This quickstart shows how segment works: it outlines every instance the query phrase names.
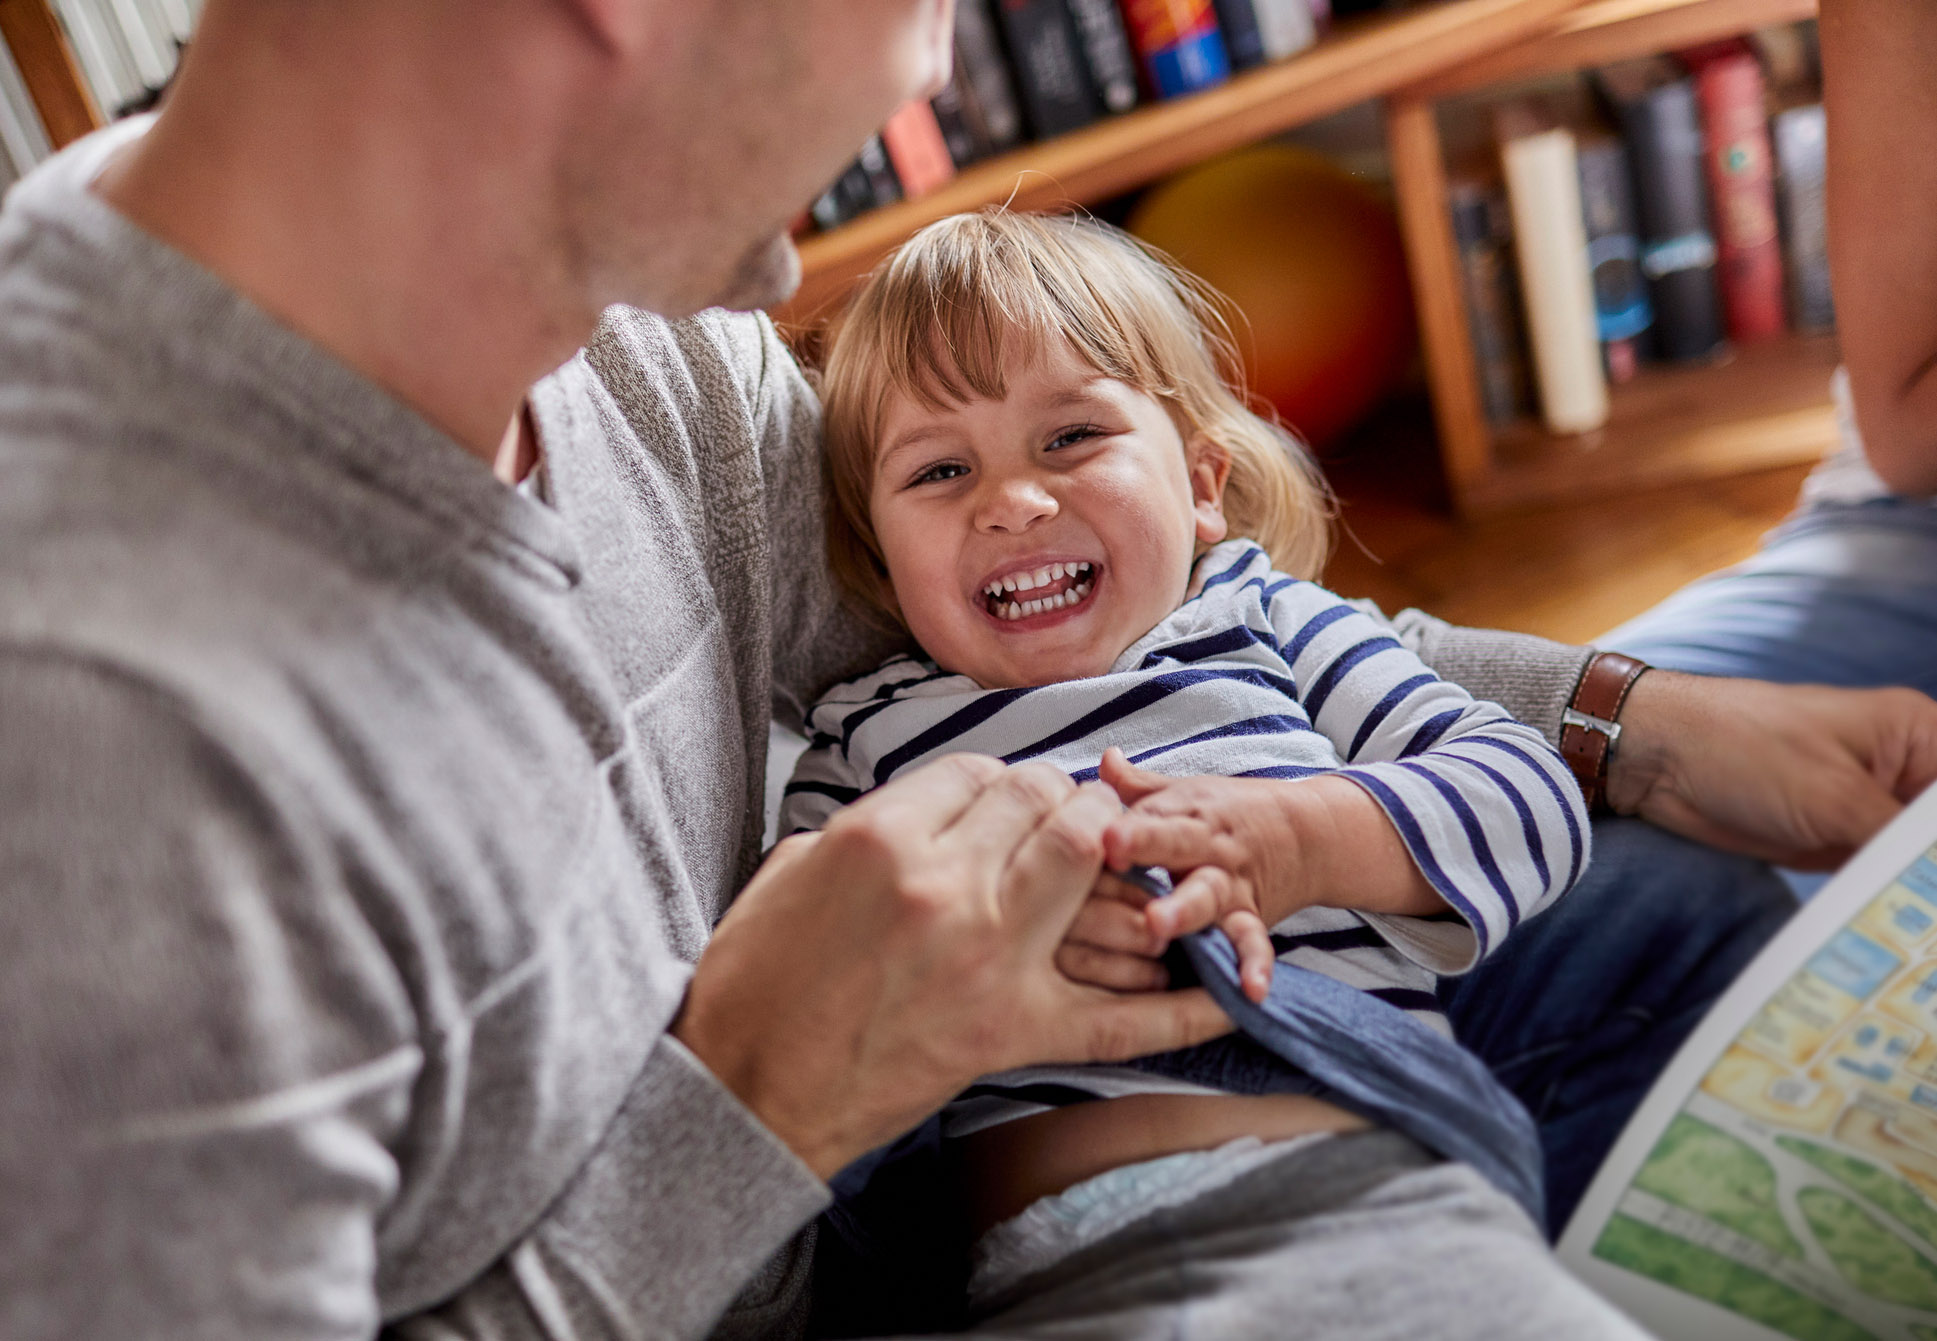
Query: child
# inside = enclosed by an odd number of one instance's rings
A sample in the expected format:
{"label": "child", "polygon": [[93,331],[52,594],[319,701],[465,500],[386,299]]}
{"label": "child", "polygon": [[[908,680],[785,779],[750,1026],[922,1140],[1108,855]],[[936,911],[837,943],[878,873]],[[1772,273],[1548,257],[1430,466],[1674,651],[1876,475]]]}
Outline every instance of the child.
{"label": "child", "polygon": [[[1275,873],[1237,911],[1208,897],[1222,882],[1207,864],[1150,907],[1107,878],[1089,923],[1127,950],[1126,918],[1164,938],[1218,921],[1238,943],[1192,935],[1190,963],[1254,1043],[1118,1067],[1039,1068],[986,1079],[944,1115],[948,1137],[969,1137],[1091,1097],[1205,1096],[1140,1119],[1131,1157],[1205,1150],[1228,1090],[1323,1099],[1265,1135],[1342,1130],[1342,1108],[1480,1169],[1538,1218],[1537,1149],[1525,1114],[1448,1035],[1434,992],[1437,974],[1462,972],[1579,877],[1587,856],[1585,808],[1565,766],[1537,733],[1434,676],[1374,618],[1312,583],[1329,543],[1326,497],[1298,444],[1245,408],[1232,348],[1212,300],[1183,274],[1123,233],[1092,221],[991,212],[945,219],[920,233],[866,283],[831,338],[824,378],[831,562],[851,597],[905,627],[923,650],[829,692],[810,713],[810,743],[785,794],[781,832],[820,828],[840,805],[922,763],[958,750],[1053,763],[1081,781],[1103,775],[1126,794],[1158,785],[1136,771],[1252,780],[1222,793],[1234,813],[1211,816],[1270,856]],[[1089,1211],[1114,1199],[1087,1183],[1082,1216],[1051,1198],[1016,1216],[1037,1191],[1058,1193],[1098,1171],[1096,1120],[1077,1137],[1040,1118],[999,1149],[1034,1171],[981,1219],[1007,1219],[980,1241],[974,1294],[984,1301],[1111,1227]],[[1139,1167],[1138,1198],[1213,1184],[1260,1158],[1255,1144]]]}

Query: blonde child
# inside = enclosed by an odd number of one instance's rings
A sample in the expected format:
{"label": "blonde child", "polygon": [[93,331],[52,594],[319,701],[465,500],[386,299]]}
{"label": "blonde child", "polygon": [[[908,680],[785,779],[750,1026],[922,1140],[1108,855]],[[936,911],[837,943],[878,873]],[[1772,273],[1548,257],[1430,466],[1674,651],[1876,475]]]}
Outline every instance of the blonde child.
{"label": "blonde child", "polygon": [[[1585,810],[1567,769],[1537,733],[1430,673],[1378,619],[1315,585],[1329,540],[1328,498],[1298,443],[1246,408],[1229,337],[1211,294],[1129,236],[1094,221],[992,212],[946,219],[917,234],[867,282],[832,334],[824,374],[831,562],[852,599],[906,629],[923,650],[828,692],[809,716],[811,739],[785,795],[782,832],[816,829],[859,794],[946,752],[1053,763],[1080,780],[1101,777],[1136,805],[1112,839],[1107,873],[1064,944],[1065,969],[1105,987],[1154,987],[1166,979],[1152,957],[1174,941],[1244,1032],[1234,1041],[1125,1067],[1038,1068],[985,1079],[944,1114],[945,1136],[967,1161],[976,1246],[971,1298],[984,1313],[1013,1303],[1021,1284],[1134,1223],[1151,1207],[1191,1202],[1372,1125],[1483,1172],[1494,1209],[1528,1235],[1539,1212],[1538,1148],[1525,1113],[1450,1036],[1434,992],[1437,975],[1464,971],[1577,878],[1587,858]],[[1179,882],[1169,898],[1152,898],[1142,868],[1166,868]],[[1414,1172],[1405,1160],[1370,1177]]]}

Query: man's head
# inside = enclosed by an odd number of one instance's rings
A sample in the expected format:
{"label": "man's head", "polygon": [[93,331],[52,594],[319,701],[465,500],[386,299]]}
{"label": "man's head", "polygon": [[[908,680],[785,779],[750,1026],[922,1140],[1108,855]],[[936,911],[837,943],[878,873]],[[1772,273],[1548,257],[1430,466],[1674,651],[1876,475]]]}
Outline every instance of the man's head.
{"label": "man's head", "polygon": [[546,272],[546,284],[580,289],[557,297],[593,313],[620,301],[675,315],[723,302],[755,307],[787,296],[797,265],[786,237],[788,225],[902,102],[932,92],[946,76],[954,0],[210,0],[177,103],[302,107],[313,125],[326,121],[334,149],[392,168],[398,197],[442,187],[451,208],[489,213],[450,224],[453,238],[491,241]]}
{"label": "man's head", "polygon": [[789,225],[898,105],[934,92],[947,74],[953,0],[551,0],[578,13],[586,35],[584,87],[574,109],[566,160],[571,233],[584,247],[597,295],[675,313],[718,303],[746,307],[768,304],[792,293],[799,267],[787,234]]}

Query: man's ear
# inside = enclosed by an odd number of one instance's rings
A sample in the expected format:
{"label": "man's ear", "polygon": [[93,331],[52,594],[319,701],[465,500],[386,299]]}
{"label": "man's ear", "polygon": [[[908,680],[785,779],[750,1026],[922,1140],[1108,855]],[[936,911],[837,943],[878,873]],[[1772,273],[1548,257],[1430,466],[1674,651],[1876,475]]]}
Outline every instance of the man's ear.
{"label": "man's ear", "polygon": [[1205,545],[1215,545],[1228,536],[1228,524],[1224,514],[1223,499],[1232,464],[1228,448],[1199,432],[1187,444],[1187,461],[1193,497],[1197,541]]}

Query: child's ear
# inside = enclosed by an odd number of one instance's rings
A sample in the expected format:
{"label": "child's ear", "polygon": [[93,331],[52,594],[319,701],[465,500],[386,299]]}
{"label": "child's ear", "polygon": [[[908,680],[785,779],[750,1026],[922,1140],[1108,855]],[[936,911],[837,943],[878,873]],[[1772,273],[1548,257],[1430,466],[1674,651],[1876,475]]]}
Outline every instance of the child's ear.
{"label": "child's ear", "polygon": [[1232,464],[1229,452],[1224,446],[1200,432],[1193,437],[1187,446],[1187,461],[1193,496],[1197,540],[1204,545],[1214,545],[1224,540],[1229,532],[1223,508],[1223,499]]}

